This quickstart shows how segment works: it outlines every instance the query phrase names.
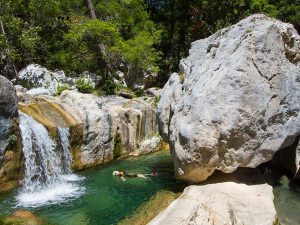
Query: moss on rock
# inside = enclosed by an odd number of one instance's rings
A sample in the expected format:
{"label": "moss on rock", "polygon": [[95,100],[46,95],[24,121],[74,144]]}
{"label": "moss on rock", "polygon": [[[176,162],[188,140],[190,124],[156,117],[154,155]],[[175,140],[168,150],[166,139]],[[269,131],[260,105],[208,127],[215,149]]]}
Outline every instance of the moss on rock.
{"label": "moss on rock", "polygon": [[19,185],[19,180],[21,180],[24,174],[23,165],[22,142],[18,125],[18,120],[16,117],[13,122],[13,124],[10,137],[14,136],[13,140],[11,140],[5,151],[2,161],[0,165],[0,192],[5,191],[11,190]]}
{"label": "moss on rock", "polygon": [[121,136],[117,131],[114,138],[114,144],[113,155],[113,159],[115,159],[119,158],[122,154],[122,138]]}

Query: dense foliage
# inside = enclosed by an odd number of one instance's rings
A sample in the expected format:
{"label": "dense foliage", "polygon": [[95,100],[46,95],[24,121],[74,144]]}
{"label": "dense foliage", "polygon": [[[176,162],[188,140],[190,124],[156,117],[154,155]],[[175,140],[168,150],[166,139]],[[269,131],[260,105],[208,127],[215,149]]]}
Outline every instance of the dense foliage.
{"label": "dense foliage", "polygon": [[180,59],[187,56],[190,47],[190,43],[196,40],[208,37],[220,29],[236,23],[242,19],[254,13],[263,13],[272,17],[294,24],[295,28],[300,32],[300,0],[162,0],[147,0],[150,17],[163,31],[160,44],[156,49],[163,52],[163,56],[159,63],[161,73],[159,77],[163,85],[170,73],[178,70],[177,66]]}
{"label": "dense foliage", "polygon": [[[126,74],[130,74],[132,70],[138,71],[145,71],[149,73],[158,73],[158,68],[156,62],[159,58],[159,52],[154,48],[154,44],[158,42],[160,33],[155,24],[150,20],[144,4],[143,0],[133,0],[127,1],[123,0],[109,1],[95,1],[94,5],[97,18],[93,20],[89,18],[85,1],[79,0],[54,0],[50,1],[46,0],[5,0],[0,3],[0,19],[2,27],[0,34],[1,62],[0,68],[4,74],[6,70],[14,72],[19,70],[23,67],[32,62],[40,64],[52,69],[62,69],[69,74],[87,71],[99,73],[99,75],[106,76],[107,72],[111,72],[117,70],[123,70]],[[99,45],[105,45],[105,56],[101,55],[99,49]],[[105,64],[99,63],[102,58]],[[10,68],[3,68],[6,64]]]}
{"label": "dense foliage", "polygon": [[261,12],[294,24],[297,30],[300,31],[300,7],[299,0],[172,0],[110,0],[106,1],[98,0],[92,1],[96,18],[90,18],[86,0],[2,0],[0,4],[0,73],[12,77],[22,68],[30,63],[37,63],[52,69],[62,69],[69,75],[80,74],[84,71],[89,71],[104,77],[104,81],[112,79],[115,70],[124,71],[125,76],[130,77],[143,76],[144,74],[159,73],[156,80],[156,84],[163,84],[172,71],[176,71],[179,60],[187,55],[191,42],[198,39],[207,37],[219,29],[234,23],[251,14]]}

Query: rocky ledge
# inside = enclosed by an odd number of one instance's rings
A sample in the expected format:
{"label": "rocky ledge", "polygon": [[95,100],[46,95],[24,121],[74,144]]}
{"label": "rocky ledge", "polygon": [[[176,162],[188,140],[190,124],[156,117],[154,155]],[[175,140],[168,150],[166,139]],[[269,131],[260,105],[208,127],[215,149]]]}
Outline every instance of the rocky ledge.
{"label": "rocky ledge", "polygon": [[222,225],[232,224],[239,225],[274,225],[276,221],[276,212],[273,201],[274,197],[272,191],[272,187],[266,184],[256,185],[251,186],[243,184],[239,184],[232,182],[224,182],[226,183],[210,184],[202,186],[190,186],[186,188],[181,196],[170,204],[168,207],[152,220],[147,225],[182,225],[189,224]]}
{"label": "rocky ledge", "polygon": [[[160,150],[156,146],[160,146],[160,140],[153,139],[154,135],[157,130],[155,110],[151,105],[141,99],[127,99],[117,96],[112,96],[100,97],[90,94],[84,94],[74,91],[64,91],[59,97],[43,96],[32,97],[28,100],[23,94],[19,93],[19,98],[23,100],[19,105],[20,110],[31,116],[39,122],[46,126],[52,135],[55,136],[58,127],[70,127],[70,140],[71,150],[73,157],[73,169],[78,170],[89,167],[108,162],[123,156],[127,156],[134,152],[138,155]],[[147,139],[154,145],[153,148],[148,151],[143,148]]]}

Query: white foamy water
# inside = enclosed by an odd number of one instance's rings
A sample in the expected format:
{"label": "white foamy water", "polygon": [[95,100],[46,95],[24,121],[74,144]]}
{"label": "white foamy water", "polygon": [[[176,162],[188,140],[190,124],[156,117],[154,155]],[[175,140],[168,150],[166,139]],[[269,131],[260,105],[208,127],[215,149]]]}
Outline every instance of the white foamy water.
{"label": "white foamy water", "polygon": [[[84,193],[84,189],[77,183],[83,178],[71,173],[71,156],[69,152],[69,128],[58,128],[61,143],[59,145],[52,140],[46,128],[31,117],[21,112],[20,113],[20,127],[22,138],[25,167],[25,175],[22,188],[17,196],[18,206],[29,207],[38,207],[51,204],[56,204],[77,198]],[[57,150],[57,146],[62,146],[61,150]]]}

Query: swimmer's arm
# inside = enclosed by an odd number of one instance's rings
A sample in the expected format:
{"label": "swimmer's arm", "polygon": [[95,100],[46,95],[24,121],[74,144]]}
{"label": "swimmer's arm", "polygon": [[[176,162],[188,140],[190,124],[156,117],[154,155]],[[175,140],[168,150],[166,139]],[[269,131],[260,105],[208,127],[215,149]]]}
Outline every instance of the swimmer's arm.
{"label": "swimmer's arm", "polygon": [[137,178],[138,177],[146,179],[148,178],[143,174],[137,174]]}

